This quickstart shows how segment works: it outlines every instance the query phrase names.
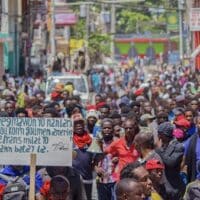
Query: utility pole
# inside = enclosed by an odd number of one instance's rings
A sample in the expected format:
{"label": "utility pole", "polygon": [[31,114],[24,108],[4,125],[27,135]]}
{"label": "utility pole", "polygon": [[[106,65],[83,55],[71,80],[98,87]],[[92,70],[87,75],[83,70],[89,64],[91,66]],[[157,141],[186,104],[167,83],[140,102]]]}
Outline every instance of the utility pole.
{"label": "utility pole", "polygon": [[86,25],[85,29],[86,27],[85,42],[85,70],[89,69],[90,65],[90,60],[89,55],[88,44],[90,29],[90,4],[86,4]]}
{"label": "utility pole", "polygon": [[113,62],[115,58],[115,43],[114,39],[115,40],[116,24],[116,7],[114,3],[112,3],[111,8],[111,58]]}
{"label": "utility pole", "polygon": [[50,0],[52,1],[51,8],[51,25],[52,23],[51,32],[51,55],[54,60],[56,55],[56,51],[55,36],[55,0]]}
{"label": "utility pole", "polygon": [[182,60],[184,55],[183,44],[183,21],[182,23],[183,19],[183,4],[184,4],[183,0],[178,0],[179,17],[179,46],[180,56],[180,60]]}

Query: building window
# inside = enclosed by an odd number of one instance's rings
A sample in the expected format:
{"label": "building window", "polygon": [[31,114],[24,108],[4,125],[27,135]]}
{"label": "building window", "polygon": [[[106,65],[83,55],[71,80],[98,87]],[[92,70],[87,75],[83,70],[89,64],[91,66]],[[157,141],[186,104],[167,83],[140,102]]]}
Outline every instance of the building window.
{"label": "building window", "polygon": [[195,8],[199,8],[200,6],[200,0],[194,0],[193,3],[193,7]]}

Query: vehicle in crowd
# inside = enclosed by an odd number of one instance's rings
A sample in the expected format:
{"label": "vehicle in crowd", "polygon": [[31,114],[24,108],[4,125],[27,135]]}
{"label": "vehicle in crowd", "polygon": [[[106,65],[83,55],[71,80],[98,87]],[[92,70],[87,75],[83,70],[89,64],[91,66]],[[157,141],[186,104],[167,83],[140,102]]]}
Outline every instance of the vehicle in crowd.
{"label": "vehicle in crowd", "polygon": [[64,84],[71,83],[73,84],[74,88],[73,94],[75,95],[79,95],[81,97],[82,103],[84,103],[88,102],[90,98],[88,82],[87,77],[86,75],[74,73],[69,73],[63,74],[63,73],[61,74],[53,74],[47,77],[46,84],[46,89],[45,93],[46,95],[46,99],[48,102],[51,98],[51,94],[55,87],[58,83]]}

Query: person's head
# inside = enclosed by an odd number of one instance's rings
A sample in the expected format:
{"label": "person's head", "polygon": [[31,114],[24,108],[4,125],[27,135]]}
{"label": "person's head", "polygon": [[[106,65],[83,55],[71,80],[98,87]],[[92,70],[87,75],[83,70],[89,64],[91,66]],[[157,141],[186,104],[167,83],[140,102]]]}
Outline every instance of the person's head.
{"label": "person's head", "polygon": [[71,97],[66,99],[65,99],[63,103],[63,104],[65,108],[69,108],[72,104],[72,102]]}
{"label": "person's head", "polygon": [[112,120],[114,125],[118,125],[121,126],[122,124],[121,115],[119,113],[115,112],[116,113],[112,113],[110,117]]}
{"label": "person's head", "polygon": [[59,117],[59,115],[55,108],[49,107],[48,107],[44,109],[43,114],[42,113],[43,118],[55,118]]}
{"label": "person's head", "polygon": [[151,104],[149,103],[151,102],[144,102],[143,106],[144,112],[144,113],[148,113],[151,114],[152,108]]}
{"label": "person's head", "polygon": [[81,100],[80,96],[78,95],[73,95],[71,98],[73,104],[80,104]]}
{"label": "person's head", "polygon": [[100,117],[101,119],[108,118],[110,113],[110,107],[106,104],[100,107],[102,108],[99,109],[100,113]]}
{"label": "person's head", "polygon": [[120,178],[121,180],[125,178],[131,178],[139,182],[144,186],[145,192],[145,196],[148,197],[151,195],[152,185],[152,183],[149,177],[149,173],[148,172],[145,168],[143,164],[138,161],[131,163],[125,166],[122,170],[120,174]]}
{"label": "person's head", "polygon": [[23,108],[20,108],[16,109],[16,117],[28,117],[28,112]]}
{"label": "person's head", "polygon": [[117,200],[144,200],[145,198],[144,192],[144,188],[141,183],[139,183],[130,178],[126,178],[119,181],[116,186],[116,196]]}
{"label": "person's head", "polygon": [[187,108],[184,113],[185,114],[185,118],[191,123],[193,123],[194,115],[193,110],[191,108]]}
{"label": "person's head", "polygon": [[32,108],[32,113],[33,117],[42,117],[43,109],[44,108],[40,105],[34,105]]}
{"label": "person's head", "polygon": [[158,127],[158,138],[161,139],[161,140],[164,146],[165,145],[169,144],[169,143],[173,138],[173,132],[174,128],[172,124],[169,122],[165,122],[161,124]]}
{"label": "person's head", "polygon": [[[143,154],[143,152],[143,151],[148,150],[153,150],[154,148],[154,138],[152,134],[150,133],[140,133],[136,135],[134,139],[135,148],[136,148],[139,153]],[[141,155],[143,156],[145,155]]]}
{"label": "person's head", "polygon": [[117,125],[114,125],[114,129],[113,127],[114,131],[114,136],[118,137],[119,138],[120,138],[122,133],[121,126]]}
{"label": "person's head", "polygon": [[112,98],[111,97],[107,97],[106,100],[106,104],[110,106],[111,108],[112,104]]}
{"label": "person's head", "polygon": [[111,141],[112,140],[114,135],[113,128],[113,123],[111,119],[107,118],[105,118],[102,122],[102,135],[105,142]]}
{"label": "person's head", "polygon": [[101,102],[102,102],[102,96],[98,94],[95,96],[95,104],[97,104]]}
{"label": "person's head", "polygon": [[128,119],[124,122],[125,138],[128,142],[133,142],[134,139],[136,135],[137,134],[139,133],[139,129],[137,121],[132,119]]}
{"label": "person's head", "polygon": [[157,106],[155,109],[156,115],[159,113],[163,113],[167,112],[167,109],[162,106]]}
{"label": "person's head", "polygon": [[67,90],[63,90],[65,91],[62,91],[61,96],[62,99],[64,100],[68,99],[69,95],[69,92]]}
{"label": "person's head", "polygon": [[163,123],[168,121],[168,114],[164,112],[159,112],[161,113],[158,113],[156,117],[157,119],[157,124],[159,125]]}
{"label": "person's head", "polygon": [[196,111],[198,108],[198,101],[196,100],[192,100],[189,104],[189,106],[193,109],[191,110]]}
{"label": "person's head", "polygon": [[59,103],[55,102],[51,103],[50,107],[52,107],[58,112],[62,111],[61,110],[61,107]]}
{"label": "person's head", "polygon": [[170,111],[174,109],[175,107],[176,109],[176,101],[171,99],[170,98],[167,102],[167,105]]}
{"label": "person's head", "polygon": [[98,119],[98,112],[95,110],[91,110],[87,112],[86,117],[88,125],[94,126],[96,123]]}
{"label": "person's head", "polygon": [[13,102],[9,101],[5,103],[5,110],[8,114],[9,115],[13,113],[15,109],[15,106]]}
{"label": "person's head", "polygon": [[43,91],[39,91],[41,92],[37,92],[35,95],[37,101],[38,100],[40,103],[44,101],[45,99],[45,93]]}
{"label": "person's head", "polygon": [[155,159],[150,159],[152,160],[148,160],[146,163],[145,167],[149,173],[149,176],[153,184],[154,183],[159,184],[161,181],[163,174],[164,170],[164,166],[159,160]]}
{"label": "person's head", "polygon": [[85,122],[81,115],[80,114],[76,114],[72,116],[72,118],[74,122],[74,134],[81,135],[83,135],[85,131]]}
{"label": "person's head", "polygon": [[78,114],[82,114],[82,111],[80,106],[75,104],[71,106],[71,110],[70,115]]}
{"label": "person's head", "polygon": [[68,180],[65,176],[60,175],[56,175],[58,176],[55,176],[51,179],[50,184],[49,195],[49,199],[54,200],[68,200],[70,196],[70,184]]}
{"label": "person's head", "polygon": [[134,113],[136,113],[136,115],[139,115],[140,113],[140,103],[136,101],[134,103],[133,101],[130,105],[131,108]]}

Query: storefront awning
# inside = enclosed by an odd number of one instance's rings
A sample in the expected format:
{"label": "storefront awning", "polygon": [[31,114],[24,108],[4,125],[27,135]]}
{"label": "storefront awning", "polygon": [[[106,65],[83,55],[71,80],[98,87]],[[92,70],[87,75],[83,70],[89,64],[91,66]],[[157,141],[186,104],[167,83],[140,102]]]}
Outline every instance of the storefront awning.
{"label": "storefront awning", "polygon": [[61,26],[68,25],[73,25],[77,23],[77,16],[73,13],[67,13],[63,14],[56,14],[55,17],[55,21],[56,25],[61,25],[59,26],[63,25]]}

